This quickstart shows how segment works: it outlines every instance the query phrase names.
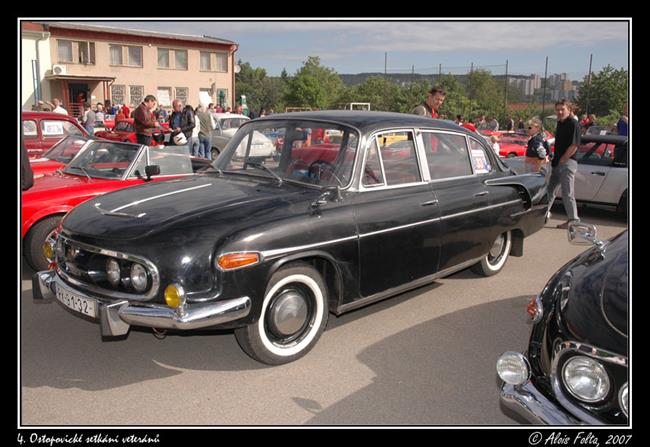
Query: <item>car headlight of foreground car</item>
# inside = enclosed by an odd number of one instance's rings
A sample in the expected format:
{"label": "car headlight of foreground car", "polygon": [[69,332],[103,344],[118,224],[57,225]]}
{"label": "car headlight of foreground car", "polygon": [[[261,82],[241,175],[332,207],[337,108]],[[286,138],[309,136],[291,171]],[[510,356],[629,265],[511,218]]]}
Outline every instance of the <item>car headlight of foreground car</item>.
{"label": "car headlight of foreground car", "polygon": [[565,363],[562,369],[562,377],[567,390],[575,397],[586,402],[596,402],[602,400],[608,395],[610,388],[610,380],[608,375],[603,366],[597,361],[585,356],[575,356]]}
{"label": "car headlight of foreground car", "polygon": [[502,354],[497,361],[496,367],[499,377],[505,382],[512,385],[520,385],[526,383],[530,377],[530,368],[527,360],[523,354],[517,352],[509,351]]}
{"label": "car headlight of foreground car", "polygon": [[141,292],[145,291],[148,285],[148,281],[147,272],[145,268],[141,265],[137,263],[133,263],[130,270],[130,275],[131,283],[133,287],[137,292]]}

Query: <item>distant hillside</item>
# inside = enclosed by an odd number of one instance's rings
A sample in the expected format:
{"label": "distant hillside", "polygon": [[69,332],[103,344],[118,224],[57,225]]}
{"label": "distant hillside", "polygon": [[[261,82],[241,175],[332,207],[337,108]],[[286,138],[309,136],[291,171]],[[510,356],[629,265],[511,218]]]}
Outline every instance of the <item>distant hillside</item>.
{"label": "distant hillside", "polygon": [[[432,84],[432,85],[436,83],[438,76],[437,74],[426,74],[394,73],[390,73],[386,75],[377,72],[377,73],[342,74],[339,75],[346,86],[353,86],[361,84],[368,78],[375,76],[386,77],[396,83],[402,85],[416,81],[423,80]],[[463,74],[459,75],[453,75],[461,84],[465,85],[467,82],[467,74]],[[510,79],[519,78],[525,78],[528,76],[514,75],[509,75]],[[501,74],[496,74],[492,76],[496,79],[503,79],[505,75]]]}

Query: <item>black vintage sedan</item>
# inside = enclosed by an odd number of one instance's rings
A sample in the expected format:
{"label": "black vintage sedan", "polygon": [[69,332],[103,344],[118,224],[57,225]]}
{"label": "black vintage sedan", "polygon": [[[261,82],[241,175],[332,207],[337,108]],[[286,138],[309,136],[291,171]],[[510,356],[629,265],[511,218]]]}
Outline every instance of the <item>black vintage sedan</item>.
{"label": "black vintage sedan", "polygon": [[628,231],[624,232],[606,242],[597,241],[595,227],[583,224],[574,224],[569,227],[569,238],[573,243],[587,241],[596,245],[567,264],[552,277],[539,296],[533,298],[527,308],[534,324],[527,352],[523,354],[511,351],[503,354],[497,362],[497,372],[504,382],[501,389],[501,402],[533,424],[567,425],[590,424],[627,424],[629,400],[628,381]]}
{"label": "black vintage sedan", "polygon": [[[214,327],[234,329],[238,342],[251,357],[268,364],[283,364],[303,356],[312,348],[324,329],[330,312],[336,315],[412,289],[468,267],[486,276],[501,271],[509,255],[523,256],[523,239],[543,227],[547,202],[543,175],[516,175],[500,161],[480,137],[452,123],[413,115],[375,112],[325,111],[274,115],[243,124],[210,169],[192,177],[142,186],[106,195],[78,206],[65,217],[53,250],[56,269],[34,274],[35,299],[54,298],[75,311],[100,320],[103,336],[125,335],[131,325],[180,330]],[[254,156],[257,134],[284,134],[279,152],[270,157]],[[333,141],[327,135],[341,136]]]}

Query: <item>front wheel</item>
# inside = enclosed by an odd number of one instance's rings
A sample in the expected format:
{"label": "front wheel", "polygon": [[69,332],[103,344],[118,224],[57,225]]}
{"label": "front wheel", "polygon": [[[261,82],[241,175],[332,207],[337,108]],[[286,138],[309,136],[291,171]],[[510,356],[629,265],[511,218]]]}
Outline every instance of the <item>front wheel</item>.
{"label": "front wheel", "polygon": [[497,274],[504,266],[509,256],[512,243],[511,236],[511,232],[507,231],[499,235],[494,242],[488,254],[482,258],[480,262],[471,267],[475,273],[485,276],[491,276]]}
{"label": "front wheel", "polygon": [[327,296],[327,288],[320,274],[309,265],[302,263],[295,263],[282,268],[274,274],[268,284],[259,319],[256,323],[237,329],[235,333],[238,342],[244,351],[254,359],[269,365],[279,365],[297,360],[311,350],[319,338],[325,327],[328,319]]}
{"label": "front wheel", "polygon": [[37,271],[48,270],[50,262],[45,256],[43,252],[43,245],[51,240],[62,216],[58,215],[48,217],[35,224],[30,230],[26,237],[24,246],[26,259],[30,267]]}

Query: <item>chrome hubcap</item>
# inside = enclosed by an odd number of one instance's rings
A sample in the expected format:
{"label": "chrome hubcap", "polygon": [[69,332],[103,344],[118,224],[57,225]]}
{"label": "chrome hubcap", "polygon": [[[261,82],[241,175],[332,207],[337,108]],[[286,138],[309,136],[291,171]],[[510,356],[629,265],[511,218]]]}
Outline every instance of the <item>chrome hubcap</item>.
{"label": "chrome hubcap", "polygon": [[492,247],[489,253],[490,257],[493,259],[498,258],[501,254],[503,250],[503,248],[505,244],[505,236],[502,234],[497,238]]}
{"label": "chrome hubcap", "polygon": [[273,304],[270,310],[270,321],[273,331],[278,335],[284,337],[290,336],[296,333],[302,329],[307,321],[308,313],[308,307],[306,299],[302,294],[295,290],[289,290],[280,294]]}

